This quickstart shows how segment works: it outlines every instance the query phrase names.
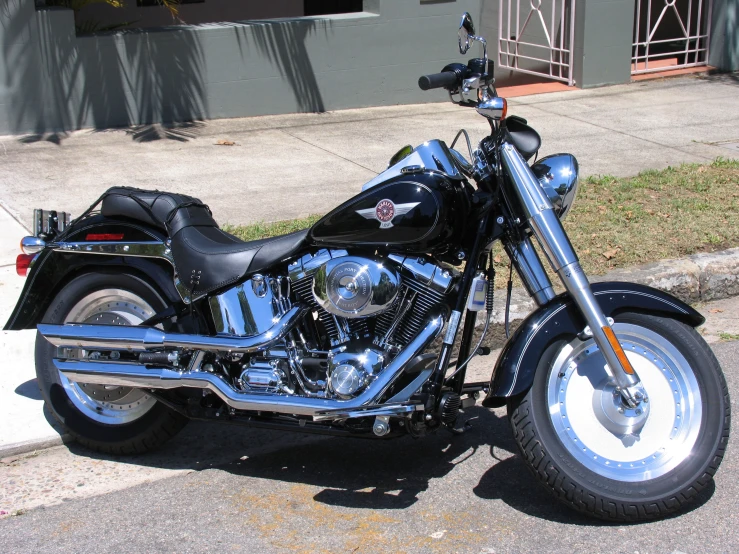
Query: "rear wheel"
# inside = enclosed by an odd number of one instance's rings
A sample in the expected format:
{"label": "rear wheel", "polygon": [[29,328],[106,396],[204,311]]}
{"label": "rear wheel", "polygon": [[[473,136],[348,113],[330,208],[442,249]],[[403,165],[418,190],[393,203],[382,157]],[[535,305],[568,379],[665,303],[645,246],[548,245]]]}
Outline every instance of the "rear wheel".
{"label": "rear wheel", "polygon": [[[56,369],[52,361],[59,351],[39,334],[36,343],[36,369],[40,390],[51,412],[81,444],[98,451],[116,454],[140,453],[160,445],[173,436],[185,425],[187,419],[159,402],[144,390],[128,387],[82,384],[70,381]],[[82,323],[116,325],[138,325],[164,308],[165,304],[155,290],[140,278],[126,274],[87,273],[73,280],[60,291],[50,305],[43,319],[45,323]],[[81,350],[65,349],[65,357],[82,357],[87,354]]]}
{"label": "rear wheel", "polygon": [[618,316],[613,328],[640,378],[648,399],[634,409],[624,405],[598,348],[592,340],[556,344],[544,353],[532,386],[526,395],[509,403],[509,415],[517,443],[526,463],[547,489],[572,508],[603,519],[633,521],[659,518],[681,509],[709,484],[722,459],[729,435],[730,407],[727,386],[717,360],[706,343],[694,329],[674,320],[632,313]]}

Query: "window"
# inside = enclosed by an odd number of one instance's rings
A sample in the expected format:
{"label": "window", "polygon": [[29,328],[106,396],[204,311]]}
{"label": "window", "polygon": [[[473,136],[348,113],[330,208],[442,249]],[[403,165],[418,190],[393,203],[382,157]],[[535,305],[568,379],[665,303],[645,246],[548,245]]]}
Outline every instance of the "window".
{"label": "window", "polygon": [[304,14],[307,16],[362,12],[363,10],[363,0],[304,0]]}
{"label": "window", "polygon": [[[159,0],[137,0],[137,7],[153,7],[162,6]],[[206,0],[179,0],[178,4],[183,4],[204,3]]]}

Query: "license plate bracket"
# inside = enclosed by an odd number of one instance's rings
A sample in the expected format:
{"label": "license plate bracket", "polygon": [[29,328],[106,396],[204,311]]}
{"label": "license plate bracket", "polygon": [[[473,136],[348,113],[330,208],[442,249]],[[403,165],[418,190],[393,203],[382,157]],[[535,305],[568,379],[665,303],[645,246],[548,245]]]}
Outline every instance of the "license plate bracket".
{"label": "license plate bracket", "polygon": [[65,230],[69,226],[71,219],[70,213],[64,212],[59,212],[52,210],[34,209],[33,218],[33,228],[34,236],[43,238],[47,240],[54,237]]}

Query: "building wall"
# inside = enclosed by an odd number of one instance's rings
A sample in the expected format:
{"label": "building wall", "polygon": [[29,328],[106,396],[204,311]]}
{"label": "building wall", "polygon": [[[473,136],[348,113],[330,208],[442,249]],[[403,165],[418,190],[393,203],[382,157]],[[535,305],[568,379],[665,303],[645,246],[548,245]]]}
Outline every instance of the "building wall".
{"label": "building wall", "polygon": [[712,27],[709,57],[709,64],[725,71],[739,71],[739,0],[714,0],[712,11]]}
{"label": "building wall", "polygon": [[[83,128],[101,128],[149,123],[321,111],[370,106],[439,101],[445,97],[439,91],[421,92],[416,85],[420,75],[439,71],[445,64],[480,55],[478,45],[464,58],[457,53],[456,31],[462,11],[469,11],[478,25],[478,33],[488,37],[490,58],[497,58],[499,0],[364,0],[365,12],[331,16],[139,29],[79,37],[75,36],[73,12],[63,9],[35,9],[33,0],[0,0],[0,134],[40,133]],[[574,74],[579,88],[629,81],[635,0],[577,0],[575,33]],[[724,70],[739,70],[739,0],[713,0],[710,64]],[[515,83],[522,75],[496,68],[499,83]]]}
{"label": "building wall", "polygon": [[442,98],[438,93],[421,91],[416,84],[420,75],[439,71],[445,64],[460,61],[456,37],[459,15],[466,10],[479,20],[480,0],[457,0],[429,3],[416,0],[366,0],[364,13],[258,22],[226,23],[125,31],[76,38],[72,11],[61,9],[34,10],[34,0],[4,0],[7,9],[0,10],[0,42],[3,61],[0,65],[0,134],[36,133],[92,127],[96,128],[161,122],[299,112],[310,112],[381,105],[436,101]]}
{"label": "building wall", "polygon": [[635,7],[634,0],[577,0],[575,29],[574,66],[575,85],[582,88],[629,82],[631,77],[630,69],[632,48]]}
{"label": "building wall", "polygon": [[[257,2],[245,0],[206,0],[202,3],[182,4],[179,8],[179,18],[187,24],[198,24],[214,22],[293,17],[304,16],[304,0],[271,0],[267,2]],[[104,25],[108,25],[132,22],[130,28],[142,28],[166,26],[176,24],[168,10],[161,6],[152,6],[138,7],[136,0],[123,0],[123,8],[117,8],[99,3],[89,5],[80,10],[79,21],[90,20],[97,21]]]}

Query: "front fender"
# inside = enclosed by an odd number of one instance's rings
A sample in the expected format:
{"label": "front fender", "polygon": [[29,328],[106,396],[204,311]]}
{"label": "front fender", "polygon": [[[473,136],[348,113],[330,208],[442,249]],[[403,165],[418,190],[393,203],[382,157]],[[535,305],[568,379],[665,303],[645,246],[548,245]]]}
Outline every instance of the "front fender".
{"label": "front fender", "polygon": [[[494,370],[489,391],[482,404],[487,407],[497,407],[505,404],[507,398],[524,392],[530,388],[541,356],[548,346],[560,340],[570,341],[582,331],[586,324],[581,314],[568,294],[564,293],[556,297],[527,317],[503,348]],[[650,287],[633,283],[611,282],[592,283],[591,288],[606,317],[613,317],[623,312],[640,312],[672,318],[694,327],[704,324],[705,317],[688,305],[671,295]]]}

